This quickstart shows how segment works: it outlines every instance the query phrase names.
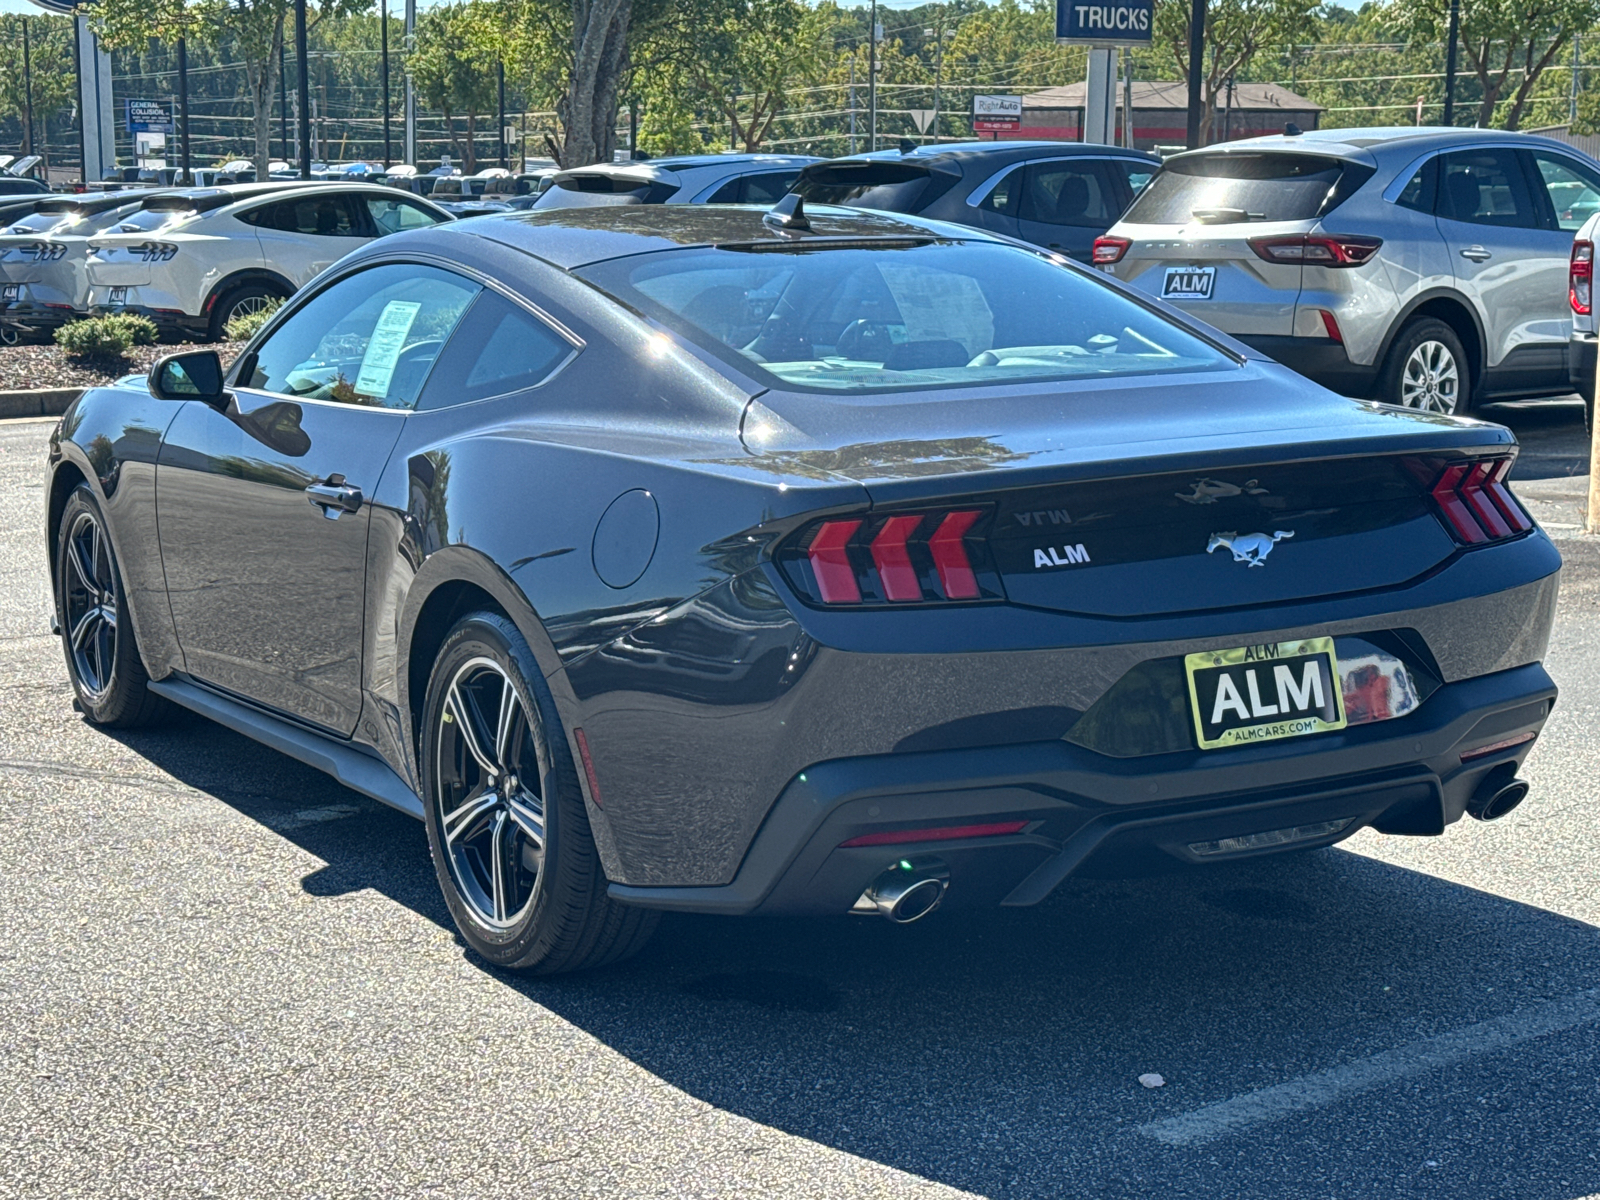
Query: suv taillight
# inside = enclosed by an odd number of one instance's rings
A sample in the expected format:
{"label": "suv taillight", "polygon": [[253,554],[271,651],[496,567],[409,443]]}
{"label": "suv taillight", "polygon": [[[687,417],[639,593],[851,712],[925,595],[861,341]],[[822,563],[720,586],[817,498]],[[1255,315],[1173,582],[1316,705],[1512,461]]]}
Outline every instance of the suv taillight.
{"label": "suv taillight", "polygon": [[1432,478],[1429,491],[1442,520],[1458,542],[1472,547],[1505,540],[1532,529],[1532,523],[1504,483],[1514,461],[1509,457],[1493,457],[1445,463],[1441,468],[1438,460],[1426,461],[1412,460],[1414,467],[1424,479]]}
{"label": "suv taillight", "polygon": [[1592,291],[1594,246],[1591,240],[1574,240],[1569,267],[1569,301],[1574,314],[1588,316],[1592,311]]}
{"label": "suv taillight", "polygon": [[788,581],[811,603],[830,606],[882,606],[910,603],[944,603],[1003,599],[999,579],[990,566],[982,535],[985,509],[965,508],[828,519],[811,525],[775,555]]}
{"label": "suv taillight", "polygon": [[1098,266],[1114,264],[1120,261],[1131,246],[1131,239],[1120,237],[1103,235],[1096,238],[1093,244],[1091,260],[1094,265]]}
{"label": "suv taillight", "polygon": [[1255,237],[1248,240],[1251,249],[1263,260],[1275,263],[1301,263],[1330,267],[1356,267],[1370,261],[1382,245],[1381,238],[1357,235],[1304,234],[1300,235]]}

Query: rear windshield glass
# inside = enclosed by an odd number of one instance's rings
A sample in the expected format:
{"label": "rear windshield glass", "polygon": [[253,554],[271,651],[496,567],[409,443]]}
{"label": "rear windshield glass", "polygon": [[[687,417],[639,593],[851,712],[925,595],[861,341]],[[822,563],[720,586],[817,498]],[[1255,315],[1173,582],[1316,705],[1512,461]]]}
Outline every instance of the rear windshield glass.
{"label": "rear windshield glass", "polygon": [[57,212],[53,213],[35,213],[18,220],[9,227],[9,232],[18,233],[41,233],[50,231],[70,220],[73,214]]}
{"label": "rear windshield glass", "polygon": [[1337,159],[1301,154],[1210,154],[1166,162],[1123,217],[1128,223],[1169,224],[1312,220],[1325,212],[1325,205],[1350,166]]}
{"label": "rear windshield glass", "polygon": [[159,230],[177,222],[191,218],[196,214],[191,210],[181,210],[177,211],[161,209],[162,210],[143,210],[124,216],[121,220],[110,227],[110,231],[141,232],[151,232]]}
{"label": "rear windshield glass", "polygon": [[1217,349],[1087,275],[1026,250],[993,244],[932,241],[857,248],[820,248],[800,243],[774,248],[699,248],[665,251],[604,262],[580,271],[590,281],[775,386],[817,391],[862,393],[1220,369],[1232,363]]}
{"label": "rear windshield glass", "polygon": [[904,213],[916,213],[930,182],[930,176],[924,175],[912,179],[893,183],[828,184],[803,182],[796,188],[806,200],[814,203],[842,205]]}
{"label": "rear windshield glass", "polygon": [[842,205],[911,214],[919,212],[945,193],[960,177],[953,172],[944,170],[931,172],[922,164],[879,161],[868,163],[819,164],[804,171],[793,188],[810,203]]}

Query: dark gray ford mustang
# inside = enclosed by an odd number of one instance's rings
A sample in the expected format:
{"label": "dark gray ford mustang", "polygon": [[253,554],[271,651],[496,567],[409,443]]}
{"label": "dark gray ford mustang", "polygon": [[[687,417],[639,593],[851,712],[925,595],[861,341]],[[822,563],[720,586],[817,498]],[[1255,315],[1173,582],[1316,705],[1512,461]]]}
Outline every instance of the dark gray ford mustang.
{"label": "dark gray ford mustang", "polygon": [[1341,399],[1172,310],[1062,259],[970,229],[841,209],[795,213],[792,196],[779,209],[610,207],[489,218],[389,237],[346,258],[287,304],[226,374],[209,352],[165,359],[146,384],[91,390],[63,417],[49,453],[48,531],[57,620],[77,701],[91,722],[132,726],[177,703],[269,744],[425,821],[439,880],[466,942],[495,964],[557,972],[614,960],[639,947],[660,911],[921,915],[940,903],[1033,905],[1075,871],[1218,862],[1334,843],[1360,829],[1435,836],[1463,815],[1500,816],[1527,792],[1517,773],[1557,696],[1543,666],[1561,558],[1504,484],[1517,447],[1503,427]]}

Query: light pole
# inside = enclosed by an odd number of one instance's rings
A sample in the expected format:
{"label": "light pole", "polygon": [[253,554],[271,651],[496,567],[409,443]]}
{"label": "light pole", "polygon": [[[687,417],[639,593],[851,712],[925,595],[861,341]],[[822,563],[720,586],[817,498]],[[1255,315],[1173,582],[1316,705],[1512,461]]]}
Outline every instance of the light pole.
{"label": "light pole", "polygon": [[189,101],[187,70],[186,37],[180,35],[177,40],[178,81],[181,128],[180,155],[181,180],[184,185],[192,185],[193,179],[191,168],[190,142]]}
{"label": "light pole", "polygon": [[505,135],[506,123],[505,79],[503,61],[497,61],[498,112],[499,126],[499,161],[502,169],[508,169],[508,147]]}
{"label": "light pole", "polygon": [[415,49],[416,0],[405,0],[405,25],[404,46],[407,57],[405,73],[405,161],[414,166],[417,162],[416,131],[416,110],[414,82],[409,67],[409,57]]}
{"label": "light pole", "polygon": [[1459,34],[1460,8],[1459,0],[1451,0],[1449,11],[1445,89],[1442,121],[1445,126],[1454,126],[1454,106]]}
{"label": "light pole", "polygon": [[878,67],[876,50],[878,37],[877,0],[871,0],[869,39],[869,152],[876,151],[878,105],[877,96],[877,85]]}
{"label": "light pole", "polygon": [[305,181],[311,179],[311,135],[309,85],[307,58],[307,27],[306,0],[294,0],[294,22],[296,46],[298,111],[297,116],[297,133],[300,162],[300,178]]}
{"label": "light pole", "polygon": [[31,156],[34,152],[34,119],[31,82],[31,57],[29,35],[29,20],[27,16],[22,16],[22,27],[25,109],[24,153]]}
{"label": "light pole", "polygon": [[1192,0],[1189,35],[1189,65],[1187,107],[1186,148],[1195,149],[1200,146],[1201,123],[1203,102],[1202,95],[1203,66],[1205,38],[1206,0]]}
{"label": "light pole", "polygon": [[382,0],[380,7],[382,60],[381,65],[383,117],[384,166],[386,171],[392,163],[391,116],[387,0]]}

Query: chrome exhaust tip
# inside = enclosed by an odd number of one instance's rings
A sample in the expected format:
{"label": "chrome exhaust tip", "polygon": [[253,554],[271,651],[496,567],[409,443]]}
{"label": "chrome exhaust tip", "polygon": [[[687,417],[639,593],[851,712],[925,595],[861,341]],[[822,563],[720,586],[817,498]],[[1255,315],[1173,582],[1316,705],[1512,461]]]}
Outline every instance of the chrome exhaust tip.
{"label": "chrome exhaust tip", "polygon": [[1498,777],[1491,773],[1478,788],[1466,804],[1467,813],[1480,821],[1492,821],[1504,816],[1517,807],[1528,795],[1530,788],[1529,781],[1514,777],[1507,782],[1503,775]]}
{"label": "chrome exhaust tip", "polygon": [[891,865],[866,889],[849,911],[856,914],[880,915],[897,924],[907,924],[926,916],[939,906],[949,885],[949,871],[944,863],[936,859],[915,861],[902,859]]}

